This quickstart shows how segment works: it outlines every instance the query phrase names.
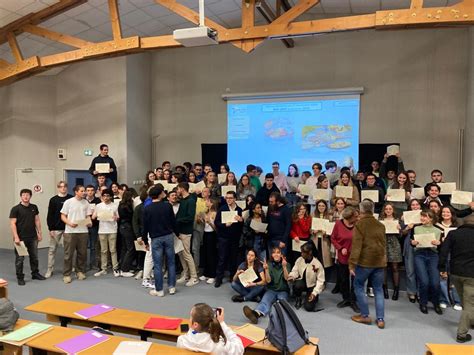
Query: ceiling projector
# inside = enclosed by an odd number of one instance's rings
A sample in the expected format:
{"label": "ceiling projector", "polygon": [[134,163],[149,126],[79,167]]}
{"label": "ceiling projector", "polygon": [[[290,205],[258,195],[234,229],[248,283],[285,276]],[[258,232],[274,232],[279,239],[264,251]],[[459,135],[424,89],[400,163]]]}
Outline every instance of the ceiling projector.
{"label": "ceiling projector", "polygon": [[173,36],[174,40],[186,47],[213,45],[218,44],[218,35],[217,31],[210,28],[206,26],[200,26],[198,27],[182,29],[178,29],[173,31]]}

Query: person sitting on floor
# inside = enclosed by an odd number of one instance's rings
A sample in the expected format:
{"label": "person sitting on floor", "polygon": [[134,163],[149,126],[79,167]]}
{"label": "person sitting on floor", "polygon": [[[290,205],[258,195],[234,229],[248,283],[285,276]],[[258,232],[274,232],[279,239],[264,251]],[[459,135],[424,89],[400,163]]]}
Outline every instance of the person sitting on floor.
{"label": "person sitting on floor", "polygon": [[[233,278],[231,285],[232,287],[238,294],[233,296],[232,299],[233,302],[256,301],[260,301],[260,296],[264,289],[265,281],[264,269],[260,261],[256,257],[256,252],[254,249],[250,249],[247,253],[246,260],[239,265],[238,269]],[[247,283],[243,284],[239,279],[239,275],[243,274],[246,270],[252,268],[253,268],[255,273],[257,277],[254,281]]]}

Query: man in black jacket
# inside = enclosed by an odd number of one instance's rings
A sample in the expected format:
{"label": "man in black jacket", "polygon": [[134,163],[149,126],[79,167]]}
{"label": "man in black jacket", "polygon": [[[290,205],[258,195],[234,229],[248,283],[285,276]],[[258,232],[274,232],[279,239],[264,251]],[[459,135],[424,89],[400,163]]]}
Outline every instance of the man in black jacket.
{"label": "man in black jacket", "polygon": [[117,168],[113,159],[108,155],[109,149],[108,145],[104,144],[100,144],[100,154],[93,159],[90,166],[89,171],[95,178],[102,172],[97,170],[96,164],[109,164],[109,169],[108,173],[103,172],[106,177],[106,185],[109,186],[113,182],[117,182]]}
{"label": "man in black jacket", "polygon": [[274,175],[271,173],[267,173],[265,176],[265,182],[262,188],[258,190],[257,194],[256,195],[256,202],[257,202],[264,206],[268,206],[269,204],[269,198],[271,193],[275,192],[280,193],[280,191],[276,184],[274,182]]}
{"label": "man in black jacket", "polygon": [[445,279],[448,277],[447,268],[448,255],[450,254],[450,259],[449,268],[451,273],[450,277],[460,297],[463,308],[457,331],[457,342],[462,343],[469,341],[473,338],[468,332],[474,322],[474,217],[472,215],[464,219],[465,224],[460,227],[456,230],[449,232],[441,247],[439,262],[439,268],[441,277]]}
{"label": "man in black jacket", "polygon": [[269,208],[267,217],[268,225],[269,244],[268,242],[269,255],[271,255],[271,251],[274,246],[279,247],[284,255],[287,255],[287,249],[292,247],[288,245],[289,241],[289,236],[291,229],[291,209],[287,206],[284,198],[277,192],[270,193],[269,202]]}
{"label": "man in black jacket", "polygon": [[48,254],[48,268],[45,277],[49,279],[52,275],[54,270],[56,251],[64,234],[65,226],[64,222],[61,219],[61,210],[65,201],[73,197],[73,196],[67,193],[68,185],[65,181],[59,181],[57,185],[58,193],[50,199],[48,209],[47,222],[50,238],[50,242]]}

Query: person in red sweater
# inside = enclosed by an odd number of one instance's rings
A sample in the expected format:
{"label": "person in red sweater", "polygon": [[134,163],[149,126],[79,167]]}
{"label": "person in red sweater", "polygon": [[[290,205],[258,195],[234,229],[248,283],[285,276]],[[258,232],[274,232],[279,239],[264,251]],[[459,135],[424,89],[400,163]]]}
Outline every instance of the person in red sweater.
{"label": "person in red sweater", "polygon": [[337,304],[337,308],[341,308],[350,306],[356,313],[360,312],[356,302],[353,283],[353,277],[350,277],[349,268],[348,264],[352,246],[353,228],[359,217],[358,211],[352,207],[346,207],[343,211],[341,220],[336,221],[331,237],[331,241],[337,252],[337,258],[338,262],[337,267],[337,276],[343,300]]}
{"label": "person in red sweater", "polygon": [[[311,224],[312,220],[307,208],[303,203],[298,203],[295,208],[292,217],[292,224],[290,234],[291,239],[297,242],[301,242],[300,246],[306,242],[310,241],[310,234]],[[301,252],[293,251],[290,255],[292,256],[291,262],[293,265],[297,258],[301,256]]]}

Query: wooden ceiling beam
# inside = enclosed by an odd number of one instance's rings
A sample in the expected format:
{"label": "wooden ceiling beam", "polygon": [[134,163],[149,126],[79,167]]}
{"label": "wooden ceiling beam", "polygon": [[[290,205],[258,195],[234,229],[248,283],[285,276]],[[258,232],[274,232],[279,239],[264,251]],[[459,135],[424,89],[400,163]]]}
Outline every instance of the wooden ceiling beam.
{"label": "wooden ceiling beam", "polygon": [[[242,0],[242,20],[241,25],[242,29],[254,27],[255,23],[255,0]],[[252,40],[247,40],[241,41],[241,47],[245,52],[249,52],[255,48],[255,40],[251,39]]]}
{"label": "wooden ceiling beam", "polygon": [[411,0],[410,9],[419,9],[423,8],[423,0]]}
{"label": "wooden ceiling beam", "polygon": [[[281,10],[281,5],[280,0],[277,0],[276,6],[277,14],[274,14],[272,9],[265,0],[260,0],[258,3],[257,9],[265,20],[269,23],[273,22],[277,17]],[[289,38],[290,39],[283,39],[281,40],[287,48],[294,48],[294,42],[293,40]]]}
{"label": "wooden ceiling beam", "polygon": [[86,0],[62,0],[57,3],[35,13],[32,13],[20,18],[17,20],[1,28],[0,29],[0,45],[7,42],[7,33],[12,32],[17,35],[23,33],[22,27],[28,24],[37,25],[53,17],[65,12],[82,4],[88,1]]}
{"label": "wooden ceiling beam", "polygon": [[114,40],[118,40],[122,39],[122,31],[120,17],[117,0],[108,0],[109,12],[112,28],[113,36]]}
{"label": "wooden ceiling beam", "polygon": [[49,40],[62,43],[68,45],[72,47],[81,48],[92,45],[95,43],[89,42],[76,37],[70,36],[66,34],[61,33],[37,26],[28,24],[22,28],[24,31]]}
{"label": "wooden ceiling beam", "polygon": [[17,42],[16,37],[12,32],[11,32],[7,34],[7,37],[10,48],[16,63],[19,63],[23,61],[23,56],[20,48]]}

